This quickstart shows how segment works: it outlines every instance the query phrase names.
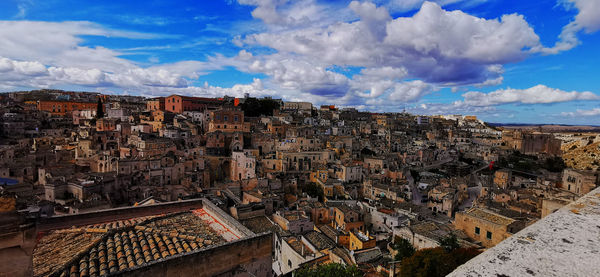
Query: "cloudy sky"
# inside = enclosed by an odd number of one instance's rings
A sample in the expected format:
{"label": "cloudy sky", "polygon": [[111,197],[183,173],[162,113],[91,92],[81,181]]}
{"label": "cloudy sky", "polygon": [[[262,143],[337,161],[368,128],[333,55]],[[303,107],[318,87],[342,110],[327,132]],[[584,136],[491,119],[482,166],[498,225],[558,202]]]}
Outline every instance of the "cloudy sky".
{"label": "cloudy sky", "polygon": [[291,101],[308,101],[318,104],[332,104],[372,111],[407,111],[419,114],[474,114],[489,122],[600,124],[600,0],[438,0],[430,2],[414,0],[333,1],[301,0],[147,0],[143,1],[21,0],[1,0],[0,5],[0,92],[39,88],[52,88],[150,96],[177,94],[200,96],[272,96]]}

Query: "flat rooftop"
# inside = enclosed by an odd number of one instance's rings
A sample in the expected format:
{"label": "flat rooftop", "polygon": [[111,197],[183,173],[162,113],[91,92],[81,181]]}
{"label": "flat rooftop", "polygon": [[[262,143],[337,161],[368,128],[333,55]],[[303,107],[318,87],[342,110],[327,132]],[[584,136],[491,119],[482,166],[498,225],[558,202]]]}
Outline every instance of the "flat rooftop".
{"label": "flat rooftop", "polygon": [[516,220],[492,212],[484,209],[476,208],[472,208],[464,212],[466,214],[470,216],[485,220],[494,223],[502,225],[508,225],[516,221]]}
{"label": "flat rooftop", "polygon": [[459,267],[447,276],[512,276],[600,276],[600,187],[592,191],[578,200],[564,207],[522,230]]}

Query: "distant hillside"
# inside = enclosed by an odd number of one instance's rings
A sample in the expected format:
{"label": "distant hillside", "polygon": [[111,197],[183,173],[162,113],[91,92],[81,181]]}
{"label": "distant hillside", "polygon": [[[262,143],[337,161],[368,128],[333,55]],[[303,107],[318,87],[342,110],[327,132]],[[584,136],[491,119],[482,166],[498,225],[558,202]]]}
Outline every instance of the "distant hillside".
{"label": "distant hillside", "polygon": [[499,123],[488,123],[489,125],[497,127],[501,127],[507,129],[519,129],[540,130],[546,132],[600,132],[600,126],[596,125],[577,125],[555,124],[533,124],[511,123],[507,124]]}

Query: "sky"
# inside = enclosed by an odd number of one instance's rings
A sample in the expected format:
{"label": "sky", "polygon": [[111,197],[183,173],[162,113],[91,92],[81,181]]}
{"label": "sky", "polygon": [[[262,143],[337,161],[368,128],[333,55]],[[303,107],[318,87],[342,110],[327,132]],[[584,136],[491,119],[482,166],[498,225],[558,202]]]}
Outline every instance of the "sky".
{"label": "sky", "polygon": [[207,97],[235,96],[272,97],[290,101],[307,101],[317,105],[328,104],[375,112],[408,112],[416,114],[452,114],[475,115],[488,122],[513,123],[600,124],[600,0],[437,0],[433,1],[407,0],[340,1],[294,0],[132,0],[126,1],[88,0],[1,0],[0,5],[0,92],[46,88],[146,96],[150,97],[177,94]]}

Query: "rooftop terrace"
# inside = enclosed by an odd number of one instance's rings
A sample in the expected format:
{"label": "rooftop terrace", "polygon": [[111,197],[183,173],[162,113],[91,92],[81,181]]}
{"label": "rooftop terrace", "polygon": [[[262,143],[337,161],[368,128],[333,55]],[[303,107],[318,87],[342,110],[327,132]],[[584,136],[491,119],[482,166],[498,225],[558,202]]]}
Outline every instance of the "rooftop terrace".
{"label": "rooftop terrace", "polygon": [[504,225],[508,225],[514,222],[515,222],[515,220],[495,213],[490,212],[486,210],[478,208],[472,208],[466,211],[465,210],[465,214],[491,222],[497,224]]}

